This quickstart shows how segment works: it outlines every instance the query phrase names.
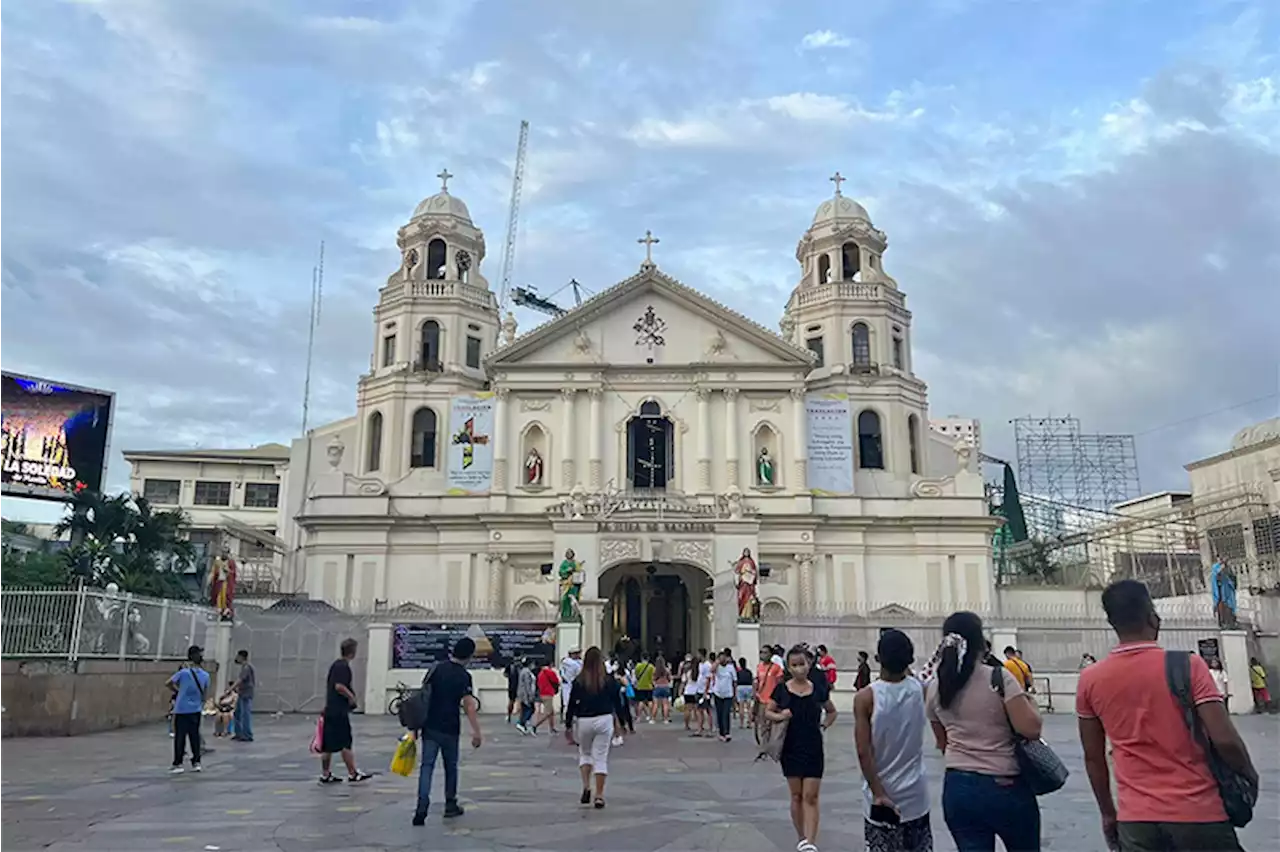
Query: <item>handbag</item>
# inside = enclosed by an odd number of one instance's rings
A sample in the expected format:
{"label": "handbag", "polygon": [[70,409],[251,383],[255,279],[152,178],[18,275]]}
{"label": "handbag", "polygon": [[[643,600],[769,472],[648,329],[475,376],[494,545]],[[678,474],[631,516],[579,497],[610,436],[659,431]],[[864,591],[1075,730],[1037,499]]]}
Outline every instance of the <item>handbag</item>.
{"label": "handbag", "polygon": [[[1006,708],[1005,715],[1014,738],[1014,751],[1022,779],[1037,797],[1057,791],[1065,785],[1069,772],[1059,757],[1043,739],[1029,740],[1017,733],[1008,717]],[[1003,704],[1004,694],[1003,667],[992,667],[992,687],[999,695]]]}
{"label": "handbag", "polygon": [[1196,713],[1191,681],[1190,651],[1165,651],[1166,681],[1183,714],[1184,720],[1194,739],[1204,750],[1210,771],[1217,785],[1229,821],[1237,828],[1242,828],[1251,821],[1258,796],[1258,787],[1248,778],[1226,765],[1203,730]]}
{"label": "handbag", "polygon": [[322,754],[323,746],[323,730],[324,718],[322,714],[317,719],[315,730],[310,746],[310,751],[315,754]]}

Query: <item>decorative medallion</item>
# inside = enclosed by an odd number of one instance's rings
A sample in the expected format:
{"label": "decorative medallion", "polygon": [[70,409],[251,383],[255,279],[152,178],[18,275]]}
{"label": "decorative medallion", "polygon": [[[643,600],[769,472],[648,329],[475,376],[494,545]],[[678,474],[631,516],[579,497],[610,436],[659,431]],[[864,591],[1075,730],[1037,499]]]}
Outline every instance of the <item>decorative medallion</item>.
{"label": "decorative medallion", "polygon": [[633,330],[637,333],[636,346],[645,346],[651,350],[657,347],[665,346],[664,334],[666,330],[666,322],[658,317],[652,305],[646,308],[644,313],[633,326]]}
{"label": "decorative medallion", "polygon": [[460,271],[466,271],[470,269],[472,264],[472,259],[470,254],[465,250],[459,250],[456,254],[456,260],[457,266]]}

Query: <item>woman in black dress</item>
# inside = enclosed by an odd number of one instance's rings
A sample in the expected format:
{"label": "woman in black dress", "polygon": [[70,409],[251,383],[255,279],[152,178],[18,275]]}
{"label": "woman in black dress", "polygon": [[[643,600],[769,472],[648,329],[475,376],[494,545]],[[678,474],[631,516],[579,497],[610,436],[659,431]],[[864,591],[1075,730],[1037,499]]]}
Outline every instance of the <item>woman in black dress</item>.
{"label": "woman in black dress", "polygon": [[810,680],[813,661],[804,647],[796,646],[787,652],[786,663],[790,678],[777,686],[768,700],[766,716],[773,721],[789,721],[781,750],[780,763],[790,791],[790,813],[798,837],[797,852],[818,852],[814,842],[817,838],[819,819],[819,795],[824,766],[823,731],[834,723],[838,712],[830,698],[829,687],[825,676]]}

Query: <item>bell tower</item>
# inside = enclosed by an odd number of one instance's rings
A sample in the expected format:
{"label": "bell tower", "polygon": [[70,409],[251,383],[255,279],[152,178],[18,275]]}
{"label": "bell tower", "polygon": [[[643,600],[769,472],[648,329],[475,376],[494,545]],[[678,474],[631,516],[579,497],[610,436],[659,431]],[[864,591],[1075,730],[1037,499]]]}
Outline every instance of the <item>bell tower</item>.
{"label": "bell tower", "polygon": [[787,304],[780,325],[784,338],[815,353],[819,362],[806,381],[810,389],[849,393],[852,407],[857,473],[886,471],[908,478],[924,473],[924,443],[927,436],[926,385],[913,374],[911,351],[911,315],[896,281],[884,272],[883,257],[887,247],[887,235],[873,225],[869,213],[860,203],[843,195],[842,184],[847,181],[838,171],[831,178],[835,193],[819,205],[811,224],[798,243],[795,256],[800,266],[800,278]]}
{"label": "bell tower", "polygon": [[396,234],[401,263],[382,286],[374,313],[374,337],[369,372],[360,379],[358,397],[360,417],[360,472],[391,480],[419,468],[443,472],[443,446],[440,441],[447,428],[449,401],[454,394],[481,391],[488,385],[482,361],[496,346],[499,325],[497,301],[481,269],[486,251],[483,232],[474,224],[464,201],[449,192],[448,182],[454,176],[445,169],[438,174],[442,189],[418,204],[408,222]]}

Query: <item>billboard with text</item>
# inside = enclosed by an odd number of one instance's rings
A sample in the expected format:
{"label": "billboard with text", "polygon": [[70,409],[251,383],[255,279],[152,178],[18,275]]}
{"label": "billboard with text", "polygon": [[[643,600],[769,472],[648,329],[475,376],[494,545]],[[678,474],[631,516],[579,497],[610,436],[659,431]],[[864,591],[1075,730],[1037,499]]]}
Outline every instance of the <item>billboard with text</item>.
{"label": "billboard with text", "polygon": [[100,492],[104,481],[114,405],[114,393],[70,385],[23,375],[4,372],[0,377],[0,415],[2,435],[2,492],[7,495],[63,501],[70,495],[83,491]]}

